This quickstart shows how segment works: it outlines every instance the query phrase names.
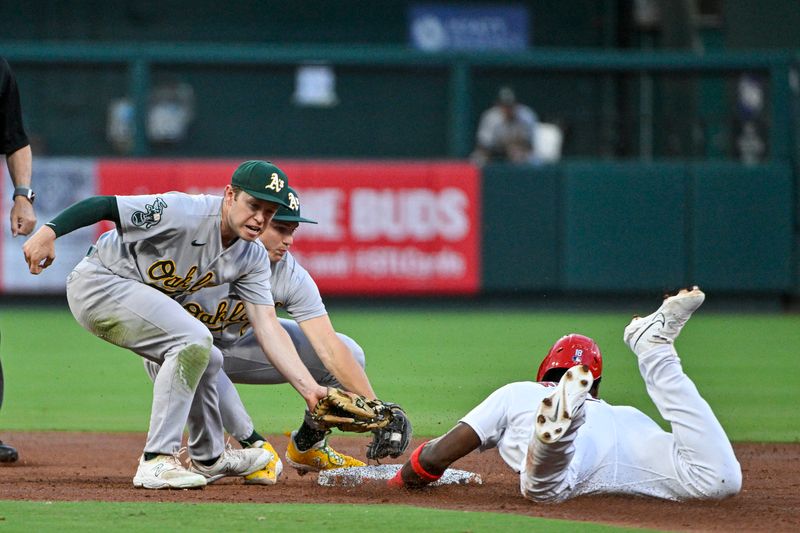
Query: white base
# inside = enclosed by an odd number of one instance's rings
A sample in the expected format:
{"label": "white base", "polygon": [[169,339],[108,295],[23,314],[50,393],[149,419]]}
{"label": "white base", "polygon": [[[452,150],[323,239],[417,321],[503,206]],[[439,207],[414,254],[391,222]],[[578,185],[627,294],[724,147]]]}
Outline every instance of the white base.
{"label": "white base", "polygon": [[[385,464],[381,465],[372,465],[357,467],[351,467],[321,471],[317,481],[320,486],[356,486],[370,480],[388,480],[395,476],[402,465],[398,464]],[[454,484],[482,484],[482,478],[477,474],[472,472],[454,469],[447,469],[441,478],[430,485],[435,486]]]}

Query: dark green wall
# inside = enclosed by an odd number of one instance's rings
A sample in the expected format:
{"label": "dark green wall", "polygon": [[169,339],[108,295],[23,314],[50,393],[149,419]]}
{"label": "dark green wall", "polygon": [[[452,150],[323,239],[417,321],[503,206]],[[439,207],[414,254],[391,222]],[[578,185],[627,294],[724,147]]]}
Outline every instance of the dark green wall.
{"label": "dark green wall", "polygon": [[795,283],[792,248],[797,236],[795,226],[797,218],[794,206],[795,192],[792,173],[789,167],[776,165],[767,169],[751,168],[732,165],[698,165],[689,166],[689,178],[692,194],[692,203],[689,212],[693,218],[689,237],[693,245],[693,256],[688,258],[690,271],[709,288],[767,291],[781,291]]}
{"label": "dark green wall", "polygon": [[559,167],[544,167],[537,169],[525,169],[509,165],[492,165],[485,168],[482,175],[483,221],[483,283],[488,290],[517,291],[523,292],[540,289],[549,289],[562,286],[562,261],[563,255],[561,234],[562,230],[562,173]]}
{"label": "dark green wall", "polygon": [[202,157],[206,156],[259,155],[294,157],[333,157],[379,158],[384,157],[423,158],[439,157],[447,151],[447,108],[442,104],[446,99],[448,78],[446,71],[420,68],[378,68],[336,67],[338,105],[330,108],[299,107],[293,104],[295,65],[256,68],[248,67],[188,67],[157,70],[153,78],[154,85],[161,79],[179,79],[195,87],[197,114],[189,138],[179,146],[155,150],[153,155]]}
{"label": "dark green wall", "polygon": [[[151,148],[151,155],[172,157],[225,156],[256,154],[287,157],[448,157],[449,70],[445,68],[361,68],[336,66],[338,106],[323,109],[300,108],[291,104],[296,64],[264,67],[239,67],[221,64],[198,67],[175,65],[156,67],[151,75],[154,86],[164,79],[189,82],[196,92],[197,112],[189,138],[178,145]],[[408,42],[407,12],[412,0],[299,0],[291,2],[269,0],[191,1],[118,0],[67,2],[32,0],[20,3],[0,2],[0,40],[34,41],[177,43],[379,45],[404,45]],[[131,93],[123,64],[79,68],[12,61],[21,85],[26,122],[40,154],[88,156],[116,155],[104,136],[108,103]],[[594,155],[601,142],[597,119],[601,96],[591,75],[551,77],[545,84],[541,75],[523,70],[496,69],[477,72],[474,105],[467,120],[473,133],[480,112],[490,105],[500,85],[510,84],[516,87],[522,100],[534,107],[546,120],[566,123],[572,131],[564,153]],[[531,46],[603,48],[614,45],[616,2],[605,4],[592,1],[525,0],[512,3],[529,7]],[[506,0],[483,0],[480,4],[508,5]],[[464,4],[455,0],[440,0],[439,4]]]}
{"label": "dark green wall", "polygon": [[667,290],[696,283],[713,290],[737,294],[800,294],[795,271],[798,267],[795,186],[791,169],[786,165],[747,167],[733,163],[653,164],[595,163],[568,163],[544,168],[488,167],[484,173],[483,287],[486,291],[537,293],[542,291],[604,293]]}
{"label": "dark green wall", "polygon": [[686,279],[685,263],[686,201],[685,172],[680,164],[660,164],[644,165],[617,163],[579,163],[564,168],[564,198],[563,223],[565,288],[571,290],[639,290],[653,287],[681,285]]}
{"label": "dark green wall", "polygon": [[[410,0],[231,0],[223,2],[216,0],[82,0],[67,2],[48,0],[27,0],[23,2],[0,2],[0,37],[11,40],[30,40],[153,41],[231,42],[284,44],[293,43],[402,44],[408,42],[407,13],[409,5],[427,2]],[[541,0],[481,0],[475,4],[524,5],[530,10],[529,27],[533,36],[531,44],[538,46],[605,46],[613,35],[616,2]],[[438,0],[429,3],[463,5],[462,0]]]}
{"label": "dark green wall", "polygon": [[[296,63],[240,66],[211,61],[205,66],[175,64],[155,66],[151,75],[154,85],[165,78],[191,83],[197,95],[197,114],[188,140],[170,147],[148,147],[147,155],[181,157],[261,154],[278,157],[447,157],[467,155],[462,143],[455,152],[447,123],[453,104],[448,67],[440,65],[427,68],[335,65],[339,106],[323,109],[298,108],[291,103]],[[652,157],[734,158],[736,72],[669,73],[653,75],[653,105],[640,107],[645,86],[639,73],[542,70],[486,64],[470,75],[471,99],[459,119],[471,146],[479,114],[491,104],[500,85],[513,85],[521,101],[533,107],[544,121],[557,123],[565,129],[564,157],[648,158],[639,140],[648,136],[641,117],[652,117],[654,134]],[[165,43],[274,45],[402,46],[407,43],[407,11],[413,0],[300,0],[293,2],[231,0],[222,4],[208,0],[160,2],[152,0],[122,0],[61,2],[30,0],[20,3],[0,2],[0,55],[4,42]],[[131,93],[129,76],[122,58],[119,64],[106,63],[89,66],[59,63],[12,61],[20,82],[27,124],[41,154],[80,156],[115,155],[105,136],[108,103]],[[529,7],[532,50],[585,51],[643,47],[643,31],[631,23],[631,2],[580,0],[524,0],[510,3]],[[723,2],[723,27],[714,30],[726,48],[800,45],[796,30],[800,16],[796,0],[769,0],[765,3]],[[685,49],[665,28],[652,45]],[[507,0],[485,0],[479,4],[508,4]],[[456,0],[439,0],[444,4],[464,4]]]}
{"label": "dark green wall", "polygon": [[728,0],[724,2],[723,11],[725,31],[725,46],[730,49],[789,48],[800,48],[800,33],[798,29],[800,25],[800,6],[796,0],[761,0],[754,2],[739,0]]}

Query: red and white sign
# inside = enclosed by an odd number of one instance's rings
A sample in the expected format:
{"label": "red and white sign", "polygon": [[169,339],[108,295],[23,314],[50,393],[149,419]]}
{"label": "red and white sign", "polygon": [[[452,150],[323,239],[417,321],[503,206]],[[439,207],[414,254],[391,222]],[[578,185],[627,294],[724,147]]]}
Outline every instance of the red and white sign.
{"label": "red and white sign", "polygon": [[[450,162],[274,161],[286,172],[291,184],[300,194],[302,215],[318,221],[318,225],[302,224],[296,235],[292,252],[315,279],[323,295],[385,295],[477,292],[480,280],[479,171],[470,164]],[[174,190],[219,194],[240,161],[159,161],[155,160],[131,161],[101,160],[98,166],[100,194],[130,195]]]}

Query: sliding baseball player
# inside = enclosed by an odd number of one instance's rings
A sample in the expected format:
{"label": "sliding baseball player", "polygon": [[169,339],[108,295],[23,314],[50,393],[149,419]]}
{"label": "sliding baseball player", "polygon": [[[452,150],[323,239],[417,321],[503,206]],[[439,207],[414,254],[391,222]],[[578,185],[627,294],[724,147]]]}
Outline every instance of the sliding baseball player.
{"label": "sliding baseball player", "polygon": [[539,502],[559,502],[584,494],[611,493],[654,497],[671,500],[719,499],[735,495],[741,490],[742,477],[741,468],[723,428],[682,367],[673,343],[690,317],[704,301],[705,294],[696,287],[667,298],[657,311],[645,318],[636,318],[625,328],[624,341],[636,355],[640,371],[650,397],[673,430],[666,433],[650,418],[633,407],[611,405],[590,395],[595,378],[589,365],[582,361],[583,353],[565,354],[575,358],[575,365],[564,373],[558,384],[523,382],[509,384],[496,391],[469,413],[448,433],[418,447],[396,476],[389,483],[394,486],[419,487],[437,480],[450,464],[478,447],[482,450],[496,447],[506,463],[520,475],[520,488],[524,497]]}

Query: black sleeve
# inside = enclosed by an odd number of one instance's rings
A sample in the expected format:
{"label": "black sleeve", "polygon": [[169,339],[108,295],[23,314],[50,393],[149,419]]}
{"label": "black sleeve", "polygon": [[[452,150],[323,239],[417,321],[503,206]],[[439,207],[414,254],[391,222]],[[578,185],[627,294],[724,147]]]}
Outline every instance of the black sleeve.
{"label": "black sleeve", "polygon": [[29,141],[23,126],[20,99],[16,81],[12,72],[6,60],[0,57],[0,150],[5,154],[11,154],[28,145]]}
{"label": "black sleeve", "polygon": [[78,202],[67,208],[46,224],[53,229],[57,238],[77,229],[91,225],[102,220],[114,221],[117,227],[120,228],[120,219],[118,207],[115,196],[95,196]]}

